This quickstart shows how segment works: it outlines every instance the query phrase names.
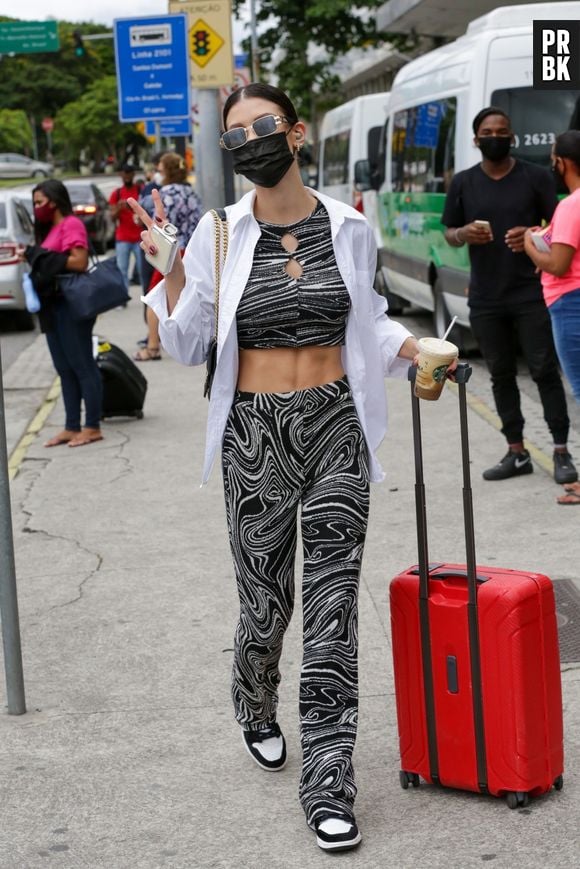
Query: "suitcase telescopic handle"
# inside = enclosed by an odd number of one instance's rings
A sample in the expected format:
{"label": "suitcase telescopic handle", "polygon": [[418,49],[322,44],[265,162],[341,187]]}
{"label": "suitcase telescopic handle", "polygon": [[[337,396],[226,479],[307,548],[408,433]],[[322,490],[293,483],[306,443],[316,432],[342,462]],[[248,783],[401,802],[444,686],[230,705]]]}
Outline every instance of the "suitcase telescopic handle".
{"label": "suitcase telescopic handle", "polygon": [[[466,385],[472,374],[472,369],[468,362],[459,362],[453,372],[453,378],[458,385],[463,476],[463,501],[467,575],[469,591],[469,602],[473,607],[477,607],[477,588],[475,550],[475,540],[469,452],[467,412]],[[420,574],[420,596],[428,599],[429,570],[426,512],[426,501],[423,468],[422,442],[420,412],[420,400],[414,395],[414,385],[417,371],[416,366],[410,365],[408,371],[408,379],[411,384],[413,431],[416,479],[415,491],[416,503],[418,550]]]}
{"label": "suitcase telescopic handle", "polygon": [[[471,377],[472,369],[468,362],[459,362],[453,372],[451,372],[452,378],[456,383],[467,383]],[[414,383],[416,378],[417,368],[415,365],[410,365],[408,371],[408,380]]]}
{"label": "suitcase telescopic handle", "polygon": [[[481,664],[477,604],[478,577],[476,570],[474,525],[469,452],[466,385],[472,375],[472,368],[467,362],[460,362],[453,372],[453,378],[458,385],[462,463],[463,467],[463,499],[468,595],[468,621],[471,670],[478,781],[480,790],[485,792],[487,788],[487,771],[481,678]],[[430,767],[432,779],[439,782],[439,769],[435,715],[434,691],[429,612],[429,569],[425,494],[420,416],[420,400],[414,393],[416,366],[409,366],[408,377],[411,384],[412,412],[416,481],[415,485],[419,566],[419,603],[422,656]]]}

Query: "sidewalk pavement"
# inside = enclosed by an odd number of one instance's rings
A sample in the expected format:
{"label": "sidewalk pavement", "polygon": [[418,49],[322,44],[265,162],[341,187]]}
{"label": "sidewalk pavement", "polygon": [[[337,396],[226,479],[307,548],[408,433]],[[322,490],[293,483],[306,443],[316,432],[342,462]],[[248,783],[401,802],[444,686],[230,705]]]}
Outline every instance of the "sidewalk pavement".
{"label": "sidewalk pavement", "polygon": [[[355,807],[364,842],[356,852],[330,856],[319,851],[297,800],[300,760],[297,713],[301,623],[299,605],[285,643],[279,719],[288,739],[289,763],[277,775],[261,771],[244,752],[228,694],[237,603],[228,548],[219,468],[208,486],[199,488],[207,402],[202,397],[203,370],[183,368],[167,357],[142,367],[150,382],[143,420],[111,420],[104,423],[105,441],[86,448],[42,448],[43,441],[62,426],[61,399],[24,455],[11,489],[28,714],[21,716],[0,715],[0,773],[2,785],[0,868],[183,869],[302,869],[326,866],[333,859],[356,869],[469,868],[488,862],[498,869],[579,865],[580,663],[563,666],[566,743],[565,788],[530,802],[527,809],[510,811],[503,800],[423,786],[403,792],[398,783],[399,764],[390,641],[388,582],[394,575],[417,559],[408,383],[388,380],[390,431],[380,451],[388,480],[372,488],[371,519],[363,567],[360,601],[360,725],[355,760],[359,793]],[[532,476],[493,484],[483,482],[479,470],[496,462],[503,448],[501,437],[478,412],[469,413],[479,563],[534,570],[579,583],[579,512],[555,505],[558,488],[540,466]],[[449,385],[437,404],[422,403],[432,560],[464,560],[457,397]],[[46,390],[53,375],[41,336],[7,371],[6,388]],[[130,352],[145,331],[139,302],[99,318],[98,333]],[[12,401],[11,449],[25,429]]]}

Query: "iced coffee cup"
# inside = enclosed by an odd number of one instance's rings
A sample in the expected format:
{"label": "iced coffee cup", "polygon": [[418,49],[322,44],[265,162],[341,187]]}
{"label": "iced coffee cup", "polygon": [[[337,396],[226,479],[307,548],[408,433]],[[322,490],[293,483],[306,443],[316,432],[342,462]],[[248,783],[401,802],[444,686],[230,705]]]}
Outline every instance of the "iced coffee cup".
{"label": "iced coffee cup", "polygon": [[419,357],[414,390],[417,397],[428,400],[438,400],[444,385],[448,368],[458,356],[458,347],[451,342],[432,337],[418,339],[419,349]]}

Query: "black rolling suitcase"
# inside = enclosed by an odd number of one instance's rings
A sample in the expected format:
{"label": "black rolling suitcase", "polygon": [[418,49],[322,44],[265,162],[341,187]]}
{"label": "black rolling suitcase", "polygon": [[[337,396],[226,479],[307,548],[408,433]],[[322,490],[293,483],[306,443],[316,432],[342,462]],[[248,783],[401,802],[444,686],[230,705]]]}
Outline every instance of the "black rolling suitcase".
{"label": "black rolling suitcase", "polygon": [[102,418],[117,416],[135,417],[139,419],[143,417],[143,408],[147,387],[147,380],[139,369],[129,357],[117,346],[101,340],[98,345],[97,364],[101,372],[103,383],[103,399]]}

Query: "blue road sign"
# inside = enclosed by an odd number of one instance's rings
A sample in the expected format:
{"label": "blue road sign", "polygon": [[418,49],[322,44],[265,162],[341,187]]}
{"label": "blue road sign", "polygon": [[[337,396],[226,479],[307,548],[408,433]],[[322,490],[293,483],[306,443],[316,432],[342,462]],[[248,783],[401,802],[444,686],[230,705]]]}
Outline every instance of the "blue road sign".
{"label": "blue road sign", "polygon": [[[189,119],[167,119],[159,121],[159,134],[164,137],[179,136],[191,137],[191,123]],[[145,131],[147,136],[152,137],[156,135],[155,125],[155,121],[150,120],[145,123]]]}
{"label": "blue road sign", "polygon": [[115,48],[119,105],[119,118],[121,122],[189,118],[191,105],[187,39],[187,17],[184,13],[161,17],[157,16],[135,19],[115,19],[114,24]]}

